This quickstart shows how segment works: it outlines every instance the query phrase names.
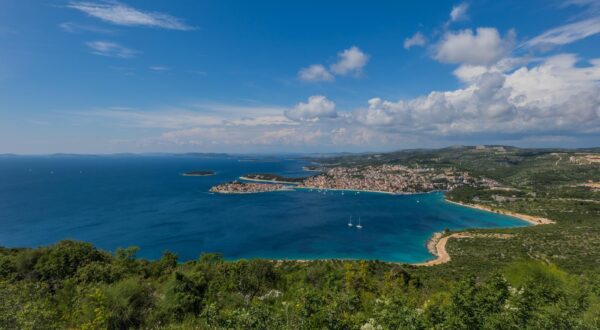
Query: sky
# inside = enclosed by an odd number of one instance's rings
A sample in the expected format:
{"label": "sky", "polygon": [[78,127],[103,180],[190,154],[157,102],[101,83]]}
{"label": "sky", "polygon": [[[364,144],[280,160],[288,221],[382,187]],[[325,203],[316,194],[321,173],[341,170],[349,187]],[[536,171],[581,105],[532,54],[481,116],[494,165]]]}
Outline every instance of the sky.
{"label": "sky", "polygon": [[411,148],[432,148],[460,144],[503,144],[527,147],[600,147],[600,0],[458,1],[273,1],[59,0],[0,0],[0,153],[36,154],[57,153],[184,152],[275,153],[388,151]]}

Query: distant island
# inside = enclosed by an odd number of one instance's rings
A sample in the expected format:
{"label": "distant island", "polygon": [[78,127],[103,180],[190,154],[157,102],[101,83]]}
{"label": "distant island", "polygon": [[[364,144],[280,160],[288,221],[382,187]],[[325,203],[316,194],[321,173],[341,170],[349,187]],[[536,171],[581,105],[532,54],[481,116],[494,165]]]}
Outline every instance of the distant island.
{"label": "distant island", "polygon": [[183,173],[182,176],[210,176],[215,175],[215,172],[211,171],[201,170],[197,171],[191,171]]}

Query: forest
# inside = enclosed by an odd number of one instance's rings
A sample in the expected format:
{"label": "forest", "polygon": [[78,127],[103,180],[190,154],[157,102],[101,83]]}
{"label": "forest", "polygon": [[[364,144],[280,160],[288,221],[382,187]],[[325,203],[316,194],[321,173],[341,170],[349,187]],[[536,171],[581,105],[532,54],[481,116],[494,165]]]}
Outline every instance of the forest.
{"label": "forest", "polygon": [[374,329],[597,329],[600,325],[600,277],[596,275],[571,274],[550,263],[528,260],[512,262],[487,275],[464,273],[458,279],[421,271],[417,267],[372,261],[350,261],[280,262],[256,259],[252,260],[226,261],[217,254],[204,254],[194,261],[178,264],[176,255],[166,252],[159,260],[149,261],[135,258],[136,248],[121,249],[112,254],[97,249],[86,242],[62,241],[54,245],[38,249],[0,250],[0,328],[7,329]]}

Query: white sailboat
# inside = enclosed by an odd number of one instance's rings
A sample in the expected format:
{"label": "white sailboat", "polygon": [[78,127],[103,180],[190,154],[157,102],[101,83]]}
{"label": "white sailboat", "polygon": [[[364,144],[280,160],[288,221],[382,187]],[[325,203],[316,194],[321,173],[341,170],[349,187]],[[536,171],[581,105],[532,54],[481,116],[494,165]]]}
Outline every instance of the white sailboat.
{"label": "white sailboat", "polygon": [[361,220],[360,216],[359,218],[359,223],[356,227],[356,228],[361,229],[362,229]]}
{"label": "white sailboat", "polygon": [[352,227],[353,226],[352,221],[352,216],[350,216],[350,220],[348,224],[349,227]]}

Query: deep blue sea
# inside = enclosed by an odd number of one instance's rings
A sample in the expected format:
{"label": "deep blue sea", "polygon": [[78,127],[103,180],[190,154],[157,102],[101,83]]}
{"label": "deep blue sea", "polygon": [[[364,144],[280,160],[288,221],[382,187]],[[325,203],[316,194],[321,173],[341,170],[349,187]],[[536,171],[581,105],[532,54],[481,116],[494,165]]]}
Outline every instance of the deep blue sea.
{"label": "deep blue sea", "polygon": [[[306,160],[267,157],[252,160],[236,157],[168,156],[0,156],[0,247],[33,247],[51,244],[63,239],[76,239],[90,242],[101,248],[113,251],[119,247],[140,246],[138,256],[155,259],[166,250],[174,252],[183,260],[196,259],[202,252],[219,252],[229,259],[261,257],[283,259],[358,258],[408,262],[419,262],[432,258],[424,245],[433,232],[449,229],[526,226],[526,223],[514,218],[463,207],[445,202],[443,193],[412,195],[395,195],[331,191],[325,194],[309,190],[236,195],[209,194],[208,190],[213,185],[233,180],[244,174],[257,172],[296,176],[314,174],[302,170]],[[213,170],[217,175],[204,177],[185,177],[180,174],[192,170]],[[350,216],[356,221],[360,215],[363,229],[347,226]]]}

